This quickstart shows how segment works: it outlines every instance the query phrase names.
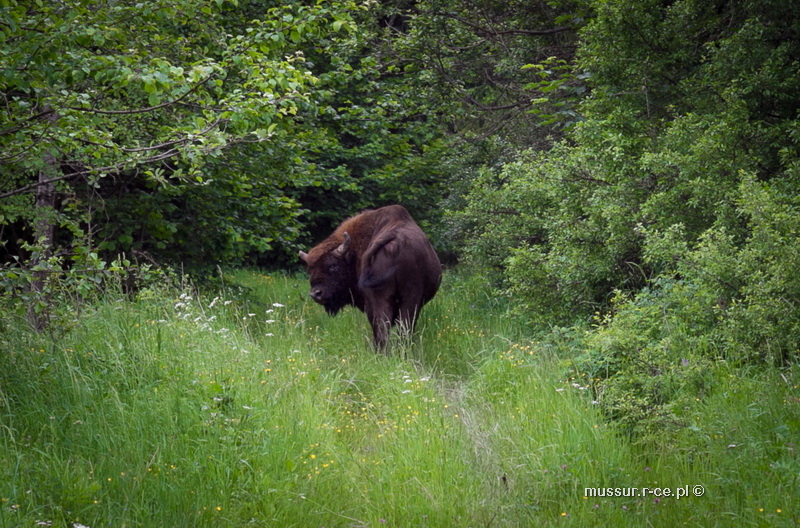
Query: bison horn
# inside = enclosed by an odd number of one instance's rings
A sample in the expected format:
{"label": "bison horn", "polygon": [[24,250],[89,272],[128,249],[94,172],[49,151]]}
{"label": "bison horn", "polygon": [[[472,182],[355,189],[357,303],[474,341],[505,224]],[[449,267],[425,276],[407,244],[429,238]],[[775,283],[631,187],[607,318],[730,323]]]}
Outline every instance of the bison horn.
{"label": "bison horn", "polygon": [[343,256],[346,252],[349,246],[351,240],[349,235],[346,231],[344,234],[344,240],[342,243],[334,252],[337,257]]}
{"label": "bison horn", "polygon": [[305,262],[307,262],[308,254],[302,251],[299,251],[299,257]]}

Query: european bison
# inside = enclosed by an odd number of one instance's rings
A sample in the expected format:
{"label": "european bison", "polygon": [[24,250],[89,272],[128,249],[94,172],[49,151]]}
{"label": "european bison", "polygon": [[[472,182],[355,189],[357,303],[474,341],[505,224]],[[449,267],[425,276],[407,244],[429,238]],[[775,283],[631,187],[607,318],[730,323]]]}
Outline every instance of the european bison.
{"label": "european bison", "polygon": [[409,331],[413,329],[422,306],[434,297],[441,280],[441,264],[428,239],[403,206],[393,205],[373,210],[367,210],[345,221],[326,239],[307,253],[300,251],[300,257],[307,265],[311,285],[310,296],[333,316],[350,303],[365,312],[372,326],[374,346],[385,349],[391,326],[397,323]]}

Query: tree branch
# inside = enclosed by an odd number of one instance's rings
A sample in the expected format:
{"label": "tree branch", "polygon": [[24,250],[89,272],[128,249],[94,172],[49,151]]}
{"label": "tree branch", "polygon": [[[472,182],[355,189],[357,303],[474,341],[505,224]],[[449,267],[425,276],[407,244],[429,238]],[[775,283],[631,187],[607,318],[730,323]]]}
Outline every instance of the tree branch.
{"label": "tree branch", "polygon": [[[121,162],[114,165],[104,167],[94,168],[63,175],[58,177],[30,184],[20,188],[0,194],[0,199],[23,193],[36,188],[40,186],[65,180],[87,175],[92,173],[103,172],[117,172],[125,166],[125,162]],[[165,153],[141,160],[139,163],[148,163],[156,161],[160,161],[176,155],[178,151],[174,149]]]}
{"label": "tree branch", "polygon": [[[103,172],[118,172],[124,168],[129,162],[120,162],[115,164],[103,167],[87,169],[80,171],[60,176],[44,181],[36,182],[11,191],[0,194],[0,199],[27,192],[40,186],[94,173]],[[122,149],[126,152],[139,152],[183,145],[198,137],[203,136],[222,122],[222,118],[218,118],[202,131],[195,135],[178,140],[169,141],[155,146],[132,149]],[[176,147],[164,152],[135,161],[137,165],[141,165],[165,160],[173,157],[181,153]]]}
{"label": "tree branch", "polygon": [[104,110],[92,108],[74,107],[65,107],[70,110],[87,112],[106,115],[128,115],[152,112],[153,111],[173,105],[178,103],[195,91],[206,82],[212,78],[215,74],[212,74],[207,77],[196,84],[184,94],[173,100],[150,107],[130,110]]}
{"label": "tree branch", "polygon": [[[55,111],[51,109],[48,109],[37,114],[29,117],[24,120],[26,121],[33,121],[51,114]],[[0,136],[14,133],[20,130],[25,127],[22,125],[18,125],[20,126],[13,127],[0,131]]]}
{"label": "tree branch", "polygon": [[12,162],[22,157],[27,152],[33,149],[37,145],[42,142],[50,128],[51,128],[58,117],[53,110],[48,110],[39,114],[35,117],[47,116],[48,118],[46,127],[32,143],[18,152],[12,155],[0,158],[0,164]]}
{"label": "tree branch", "polygon": [[453,13],[441,12],[433,12],[432,15],[450,18],[476,30],[480,33],[499,36],[504,35],[544,36],[546,36],[576,29],[569,26],[565,26],[541,30],[527,30],[519,29],[497,30],[484,27],[467,20]]}

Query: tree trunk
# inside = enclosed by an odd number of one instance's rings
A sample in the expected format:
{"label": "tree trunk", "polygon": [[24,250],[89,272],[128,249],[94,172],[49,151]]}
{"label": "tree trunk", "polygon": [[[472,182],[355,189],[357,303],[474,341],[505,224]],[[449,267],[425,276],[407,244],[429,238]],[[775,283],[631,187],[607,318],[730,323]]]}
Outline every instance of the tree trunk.
{"label": "tree trunk", "polygon": [[[56,201],[56,195],[55,182],[48,181],[56,177],[60,169],[57,158],[48,150],[42,155],[42,167],[38,172],[38,185],[36,193],[34,229],[35,240],[34,245],[36,249],[31,260],[31,267],[35,269],[52,256],[55,233],[55,221],[54,217]],[[39,331],[43,330],[47,325],[49,318],[49,312],[48,301],[45,286],[48,278],[47,270],[34,270],[31,286],[32,299],[28,307],[28,319],[31,325]],[[48,119],[53,121],[57,119],[56,113],[51,113]]]}

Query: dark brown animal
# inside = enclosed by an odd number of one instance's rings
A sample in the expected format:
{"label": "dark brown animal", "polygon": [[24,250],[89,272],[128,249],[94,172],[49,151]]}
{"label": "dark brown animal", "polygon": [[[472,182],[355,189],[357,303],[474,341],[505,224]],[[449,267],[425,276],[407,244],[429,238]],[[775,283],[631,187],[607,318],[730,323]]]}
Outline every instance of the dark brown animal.
{"label": "dark brown animal", "polygon": [[427,237],[405,209],[398,204],[373,210],[368,210],[343,222],[329,237],[307,253],[300,251],[300,257],[307,265],[311,285],[310,296],[333,316],[347,305],[354,305],[366,314],[372,327],[374,345],[381,349],[385,348],[391,327],[396,324],[410,332],[414,327],[421,309],[437,292],[441,279],[441,264]]}

